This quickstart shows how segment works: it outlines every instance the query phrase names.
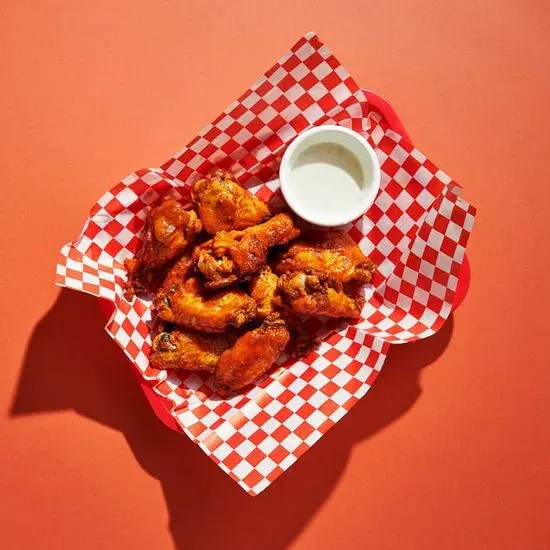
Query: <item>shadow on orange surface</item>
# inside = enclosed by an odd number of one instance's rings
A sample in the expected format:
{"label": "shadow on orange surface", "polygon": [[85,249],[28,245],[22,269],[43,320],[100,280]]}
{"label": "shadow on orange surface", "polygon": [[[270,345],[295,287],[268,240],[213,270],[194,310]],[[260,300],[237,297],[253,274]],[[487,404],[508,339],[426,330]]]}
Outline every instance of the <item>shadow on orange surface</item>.
{"label": "shadow on orange surface", "polygon": [[[453,325],[452,316],[437,334],[426,340],[404,346],[392,346],[386,363],[372,390],[335,427],[262,494],[254,498],[249,496],[183,435],[168,429],[156,419],[118,347],[103,331],[105,320],[95,298],[63,288],[53,307],[38,323],[29,342],[11,412],[11,417],[67,409],[120,431],[143,469],[161,482],[170,516],[170,529],[178,549],[203,547],[206,532],[210,547],[242,548],[246,541],[263,539],[265,549],[285,548],[293,540],[330,493],[343,471],[353,445],[365,440],[405,413],[421,395],[419,379],[421,369],[434,361],[445,349],[452,335]],[[277,521],[273,521],[273,511],[277,512]]]}

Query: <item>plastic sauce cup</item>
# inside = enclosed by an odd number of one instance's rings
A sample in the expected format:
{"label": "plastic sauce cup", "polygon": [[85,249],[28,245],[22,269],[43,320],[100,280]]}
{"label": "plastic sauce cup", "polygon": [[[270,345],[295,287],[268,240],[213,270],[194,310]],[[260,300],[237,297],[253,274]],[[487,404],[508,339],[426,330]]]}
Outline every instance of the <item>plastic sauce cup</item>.
{"label": "plastic sauce cup", "polygon": [[375,152],[364,137],[352,130],[334,125],[326,125],[309,129],[300,134],[287,148],[282,158],[279,175],[282,193],[288,205],[298,216],[315,225],[329,227],[346,224],[362,216],[374,202],[380,186],[380,166]]}

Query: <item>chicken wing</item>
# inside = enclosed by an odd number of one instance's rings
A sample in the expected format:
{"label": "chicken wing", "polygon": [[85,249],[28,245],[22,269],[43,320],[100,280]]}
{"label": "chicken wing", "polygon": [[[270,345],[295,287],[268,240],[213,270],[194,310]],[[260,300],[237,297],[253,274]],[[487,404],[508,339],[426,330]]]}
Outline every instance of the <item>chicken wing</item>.
{"label": "chicken wing", "polygon": [[264,319],[271,314],[276,312],[276,308],[281,305],[280,300],[277,294],[277,288],[278,276],[272,272],[270,267],[266,264],[251,280],[249,290],[251,296],[256,301],[258,317]]}
{"label": "chicken wing", "polygon": [[285,273],[279,278],[278,287],[285,304],[298,314],[304,314],[321,315],[338,318],[359,318],[363,303],[360,297],[351,297],[346,294],[341,283],[331,276],[324,273],[310,271],[306,272],[301,271],[292,273]]}
{"label": "chicken wing", "polygon": [[267,204],[257,198],[244,188],[234,181],[230,174],[222,170],[216,170],[207,177],[196,182],[192,191],[192,199],[206,232],[214,234],[220,231],[241,230],[260,223],[269,217],[270,213]]}
{"label": "chicken wing", "polygon": [[337,231],[321,232],[312,231],[291,245],[288,250],[281,255],[275,266],[275,272],[279,274],[295,271],[301,271],[309,269],[329,274],[343,284],[354,281],[369,284],[376,269],[376,265],[367,257],[363,253],[357,244],[346,233]]}
{"label": "chicken wing", "polygon": [[221,354],[235,343],[238,336],[237,332],[229,330],[223,333],[215,334],[209,334],[180,328],[169,332],[162,332],[154,338],[150,358],[150,362],[153,367],[161,369],[171,369],[204,370],[213,372]]}
{"label": "chicken wing", "polygon": [[158,269],[187,249],[202,228],[202,224],[193,210],[186,210],[177,200],[167,200],[151,210],[147,218],[145,226],[144,242],[136,257],[126,260],[125,264],[128,274],[128,279],[125,289],[126,299],[131,299],[135,293],[142,293],[150,289],[150,285],[154,277],[152,270]]}
{"label": "chicken wing", "polygon": [[233,347],[222,353],[215,369],[215,378],[217,390],[221,396],[225,396],[254,382],[273,365],[285,348],[290,338],[285,322],[277,316],[269,316],[260,327],[247,332],[238,339]]}
{"label": "chicken wing", "polygon": [[186,252],[168,269],[162,285],[163,288],[168,289],[186,281],[192,272],[194,265],[194,263],[191,252]]}
{"label": "chicken wing", "polygon": [[193,329],[206,332],[222,332],[229,326],[238,327],[254,318],[257,310],[255,301],[241,289],[226,289],[216,292],[208,292],[197,278],[191,278],[183,283],[176,284],[170,288],[163,288],[158,291],[155,297],[154,304],[160,319]]}
{"label": "chicken wing", "polygon": [[242,231],[223,231],[216,234],[214,238],[196,248],[194,254],[197,266],[207,280],[206,286],[210,288],[217,288],[226,286],[247,278],[259,270],[266,262],[266,257],[270,247],[287,243],[299,235],[299,230],[295,228],[292,219],[288,214],[282,213],[262,224],[251,227]]}

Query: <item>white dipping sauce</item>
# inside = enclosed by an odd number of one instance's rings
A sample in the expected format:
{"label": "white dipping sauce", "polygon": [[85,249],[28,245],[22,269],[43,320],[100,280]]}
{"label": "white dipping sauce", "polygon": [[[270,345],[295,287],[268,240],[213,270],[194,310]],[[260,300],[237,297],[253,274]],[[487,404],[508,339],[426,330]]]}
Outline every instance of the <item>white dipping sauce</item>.
{"label": "white dipping sauce", "polygon": [[335,125],[322,125],[307,129],[296,137],[283,154],[279,171],[279,179],[283,196],[289,207],[300,217],[313,224],[326,227],[341,226],[359,218],[372,206],[380,187],[380,168],[376,153],[362,135],[348,128]]}
{"label": "white dipping sauce", "polygon": [[352,211],[357,207],[363,193],[364,177],[362,166],[356,156],[348,149],[342,145],[335,143],[322,143],[310,145],[296,157],[291,169],[292,193],[300,204],[307,205],[307,210],[321,214],[328,215]]}

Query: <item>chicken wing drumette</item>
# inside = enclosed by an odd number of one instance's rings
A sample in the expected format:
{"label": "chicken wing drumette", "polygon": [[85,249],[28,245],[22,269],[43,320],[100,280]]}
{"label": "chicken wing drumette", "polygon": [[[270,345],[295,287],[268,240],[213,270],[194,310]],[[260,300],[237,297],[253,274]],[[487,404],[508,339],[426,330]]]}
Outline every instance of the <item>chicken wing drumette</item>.
{"label": "chicken wing drumette", "polygon": [[202,228],[202,224],[193,210],[186,210],[177,200],[167,200],[151,210],[147,218],[145,226],[144,242],[136,257],[125,261],[128,277],[125,291],[128,299],[132,298],[134,293],[142,293],[151,289],[151,284],[155,275],[154,271],[163,266],[183,252],[188,248]]}
{"label": "chicken wing drumette", "polygon": [[226,172],[218,169],[207,177],[196,182],[192,191],[192,199],[206,232],[214,234],[220,231],[241,230],[259,224],[268,218],[270,214],[267,204],[257,198],[233,180],[232,176]]}
{"label": "chicken wing drumette", "polygon": [[157,293],[154,300],[154,305],[160,319],[193,329],[206,332],[222,332],[229,327],[238,327],[251,320],[255,317],[257,308],[254,299],[238,288],[226,289],[215,292],[208,291],[197,278],[192,277],[186,281],[175,285],[169,288],[161,288]]}
{"label": "chicken wing drumette", "polygon": [[225,396],[254,382],[271,367],[284,350],[290,338],[288,330],[284,321],[275,314],[265,319],[261,326],[243,334],[230,349],[222,353],[215,369],[215,379],[217,390],[220,395]]}
{"label": "chicken wing drumette", "polygon": [[300,271],[291,273],[285,273],[279,278],[278,289],[285,304],[298,314],[320,315],[338,318],[359,318],[363,303],[361,297],[352,297],[345,292],[341,283],[333,277],[324,273],[309,271]]}
{"label": "chicken wing drumette", "polygon": [[194,254],[197,266],[207,281],[206,286],[210,288],[217,288],[227,286],[244,279],[255,273],[265,264],[268,251],[271,247],[287,243],[299,235],[299,230],[295,228],[291,217],[287,214],[282,213],[262,224],[251,227],[242,231],[223,231],[216,234],[214,238],[196,248]]}
{"label": "chicken wing drumette", "polygon": [[322,232],[310,231],[293,243],[279,258],[275,265],[275,272],[279,274],[310,269],[330,275],[343,284],[353,281],[363,283],[370,283],[377,266],[367,257],[363,253],[357,244],[346,233],[337,231]]}
{"label": "chicken wing drumette", "polygon": [[184,369],[193,371],[204,370],[213,372],[221,354],[235,343],[238,333],[230,329],[223,333],[202,333],[182,328],[176,328],[170,332],[161,332],[153,340],[150,362],[153,367],[161,369]]}

